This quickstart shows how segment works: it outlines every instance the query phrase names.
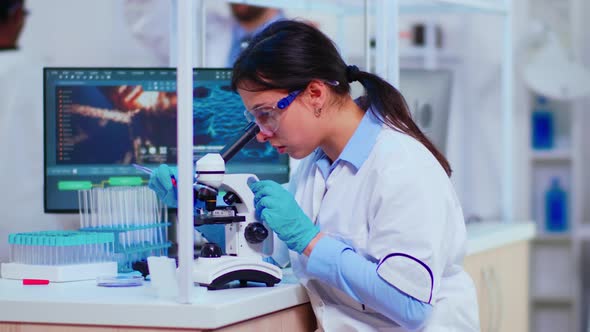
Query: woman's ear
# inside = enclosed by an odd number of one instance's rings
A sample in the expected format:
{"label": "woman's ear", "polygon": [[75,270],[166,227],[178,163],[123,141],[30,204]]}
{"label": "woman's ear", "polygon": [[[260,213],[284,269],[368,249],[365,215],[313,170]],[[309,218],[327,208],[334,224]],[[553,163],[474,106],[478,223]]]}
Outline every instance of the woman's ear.
{"label": "woman's ear", "polygon": [[312,80],[307,87],[307,98],[306,98],[310,105],[312,109],[319,109],[323,108],[326,101],[327,97],[328,88],[324,82],[316,80]]}

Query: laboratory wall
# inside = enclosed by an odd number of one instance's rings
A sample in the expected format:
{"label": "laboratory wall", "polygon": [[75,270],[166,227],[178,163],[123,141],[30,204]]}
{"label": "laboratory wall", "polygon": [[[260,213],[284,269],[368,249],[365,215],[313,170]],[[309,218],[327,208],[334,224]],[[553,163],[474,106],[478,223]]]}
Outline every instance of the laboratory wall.
{"label": "laboratory wall", "polygon": [[[469,196],[474,195],[473,211],[486,211],[491,214],[500,211],[499,207],[500,187],[503,163],[507,162],[503,155],[502,108],[502,101],[500,76],[501,72],[500,61],[502,54],[503,27],[498,17],[482,15],[481,17],[470,15],[471,27],[470,48],[466,53],[470,65],[466,70],[475,80],[467,98],[470,104],[467,110],[476,124],[468,127],[468,137],[472,138],[470,159],[473,163],[469,177],[470,186]],[[512,206],[515,220],[529,220],[530,202],[528,198],[529,172],[527,154],[530,145],[529,118],[529,100],[524,87],[521,69],[523,65],[523,43],[529,32],[528,20],[529,10],[528,1],[513,1],[512,31],[513,83],[509,88],[509,95],[512,99],[512,111],[510,125],[512,154],[509,156],[513,174],[511,181],[513,197]],[[485,59],[482,63],[477,60],[481,57]],[[480,136],[484,141],[477,141]],[[479,179],[483,179],[483,186]],[[492,202],[496,202],[494,207]]]}
{"label": "laboratory wall", "polygon": [[[583,42],[579,46],[581,50],[581,59],[586,68],[590,68],[590,24],[586,19],[583,24],[585,24],[583,29],[584,33],[577,38]],[[588,130],[584,130],[583,142],[584,142],[582,150],[583,155],[582,168],[586,173],[590,168],[590,134]],[[582,115],[583,123],[582,128],[589,128],[590,124],[590,97],[586,97],[581,103]],[[586,180],[583,189],[583,197],[586,202],[590,201],[590,177],[586,176]],[[583,204],[582,218],[583,222],[590,224],[590,204]],[[583,13],[590,13],[590,1],[581,1],[581,9]]]}
{"label": "laboratory wall", "polygon": [[[463,205],[465,217],[471,220],[499,220],[501,216],[501,188],[504,157],[502,112],[501,69],[503,34],[502,18],[494,15],[478,14],[452,14],[432,15],[426,14],[421,16],[403,15],[401,25],[406,27],[409,22],[422,22],[430,20],[442,26],[444,51],[439,63],[441,68],[451,69],[454,73],[452,107],[450,118],[447,156],[454,170],[452,178]],[[511,143],[513,180],[512,184],[514,217],[518,220],[525,219],[529,214],[528,190],[528,172],[526,154],[528,150],[528,126],[527,99],[522,92],[522,79],[516,70],[513,74],[514,82],[512,91],[513,112],[512,116],[513,136]],[[513,46],[516,68],[522,60],[519,54],[520,45],[527,31],[528,1],[513,2]],[[445,61],[445,57],[452,57]]]}
{"label": "laboratory wall", "polygon": [[[587,203],[590,201],[590,177],[587,175],[590,169],[590,132],[586,130],[590,125],[590,97],[587,97],[581,101],[580,111],[581,111],[580,117],[582,122],[581,129],[583,127],[581,148],[582,156],[581,165],[581,169],[584,174],[582,177],[584,181],[582,185],[581,221],[584,226],[590,225],[590,204]],[[590,241],[586,238],[582,245],[580,261],[583,287],[581,293],[582,302],[580,314],[583,319],[582,326],[586,332],[590,327],[590,297]],[[584,19],[583,34],[577,38],[581,43],[577,46],[580,48],[581,60],[586,68],[590,68],[590,23],[585,19],[590,11],[590,3],[587,1],[581,1],[581,11],[587,14],[582,16]]]}
{"label": "laboratory wall", "polygon": [[27,6],[30,10],[21,39],[20,45],[24,51],[42,56],[45,63],[54,66],[150,66],[158,63],[157,53],[147,48],[137,37],[133,35],[127,23],[128,16],[134,13],[125,6],[126,1],[114,0],[95,1],[83,0],[56,0],[52,1],[34,0],[27,0]]}

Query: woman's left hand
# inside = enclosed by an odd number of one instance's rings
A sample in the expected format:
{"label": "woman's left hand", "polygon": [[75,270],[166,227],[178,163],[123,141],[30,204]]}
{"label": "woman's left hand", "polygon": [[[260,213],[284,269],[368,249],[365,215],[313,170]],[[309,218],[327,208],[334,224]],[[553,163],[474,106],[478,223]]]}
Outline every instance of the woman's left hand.
{"label": "woman's left hand", "polygon": [[304,250],[319,232],[319,228],[313,224],[297,203],[292,195],[278,183],[268,180],[264,180],[250,184],[250,188],[255,195],[254,202],[257,218],[265,222],[278,236],[281,240],[287,244],[288,248],[301,254]]}

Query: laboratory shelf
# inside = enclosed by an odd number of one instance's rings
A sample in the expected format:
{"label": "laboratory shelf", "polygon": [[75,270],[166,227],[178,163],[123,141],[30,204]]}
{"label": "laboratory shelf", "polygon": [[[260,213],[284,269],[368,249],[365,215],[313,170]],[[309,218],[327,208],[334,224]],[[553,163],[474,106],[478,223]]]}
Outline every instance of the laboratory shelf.
{"label": "laboratory shelf", "polygon": [[541,162],[545,161],[564,162],[568,162],[572,160],[572,152],[570,149],[562,148],[561,149],[547,150],[546,151],[534,150],[531,153],[531,157],[533,161],[537,161]]}
{"label": "laboratory shelf", "polygon": [[227,0],[227,2],[232,3],[245,4],[293,10],[301,10],[327,13],[333,15],[341,15],[345,14],[352,15],[363,15],[365,2],[356,0],[301,0],[299,1],[285,0]]}
{"label": "laboratory shelf", "polygon": [[[400,13],[479,13],[501,15],[507,15],[510,11],[504,1],[498,0],[398,0]],[[341,0],[302,0],[298,1],[286,0],[227,0],[227,2],[287,9],[312,11],[317,12],[323,12],[335,15],[349,14],[352,15],[363,15],[365,6],[365,2],[370,8],[376,8],[375,4],[384,1],[384,0],[377,1]],[[395,0],[385,0],[395,2]]]}
{"label": "laboratory shelf", "polygon": [[569,306],[573,305],[573,298],[570,296],[548,295],[536,295],[530,299],[538,305],[557,306]]}
{"label": "laboratory shelf", "polygon": [[565,244],[569,245],[571,242],[571,237],[569,232],[563,233],[558,233],[554,234],[550,233],[543,233],[541,232],[537,234],[537,236],[533,239],[534,243],[541,244]]}
{"label": "laboratory shelf", "polygon": [[404,0],[400,2],[400,12],[407,13],[479,13],[501,15],[507,15],[510,10],[505,1],[493,0]]}
{"label": "laboratory shelf", "polygon": [[590,239],[590,223],[582,222],[577,225],[577,226],[573,234],[576,238],[586,240]]}
{"label": "laboratory shelf", "polygon": [[[408,59],[412,58],[419,59],[423,59],[429,56],[430,51],[424,47],[413,47],[406,47],[400,48],[400,57],[404,59]],[[460,63],[460,56],[457,54],[447,50],[436,49],[434,52],[436,59],[443,62]]]}

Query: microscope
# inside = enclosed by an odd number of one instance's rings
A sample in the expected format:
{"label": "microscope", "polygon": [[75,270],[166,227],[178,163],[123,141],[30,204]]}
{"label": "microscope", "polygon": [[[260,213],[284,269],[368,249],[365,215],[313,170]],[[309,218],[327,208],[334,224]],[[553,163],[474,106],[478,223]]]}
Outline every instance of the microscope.
{"label": "microscope", "polygon": [[[194,185],[194,194],[196,203],[194,222],[195,226],[207,224],[225,224],[226,254],[222,255],[221,247],[214,243],[207,243],[203,246],[199,257],[195,259],[193,271],[193,281],[212,290],[219,289],[229,282],[238,280],[241,287],[246,286],[248,281],[263,283],[270,288],[282,280],[282,272],[280,268],[262,260],[272,254],[273,246],[273,236],[269,229],[263,222],[256,220],[254,204],[254,195],[247,185],[258,180],[255,174],[225,174],[225,164],[253,138],[260,130],[256,123],[251,122],[244,129],[244,133],[234,142],[228,145],[219,153],[209,153],[196,161],[196,181]],[[223,201],[226,205],[217,205],[217,196],[224,191]]]}

